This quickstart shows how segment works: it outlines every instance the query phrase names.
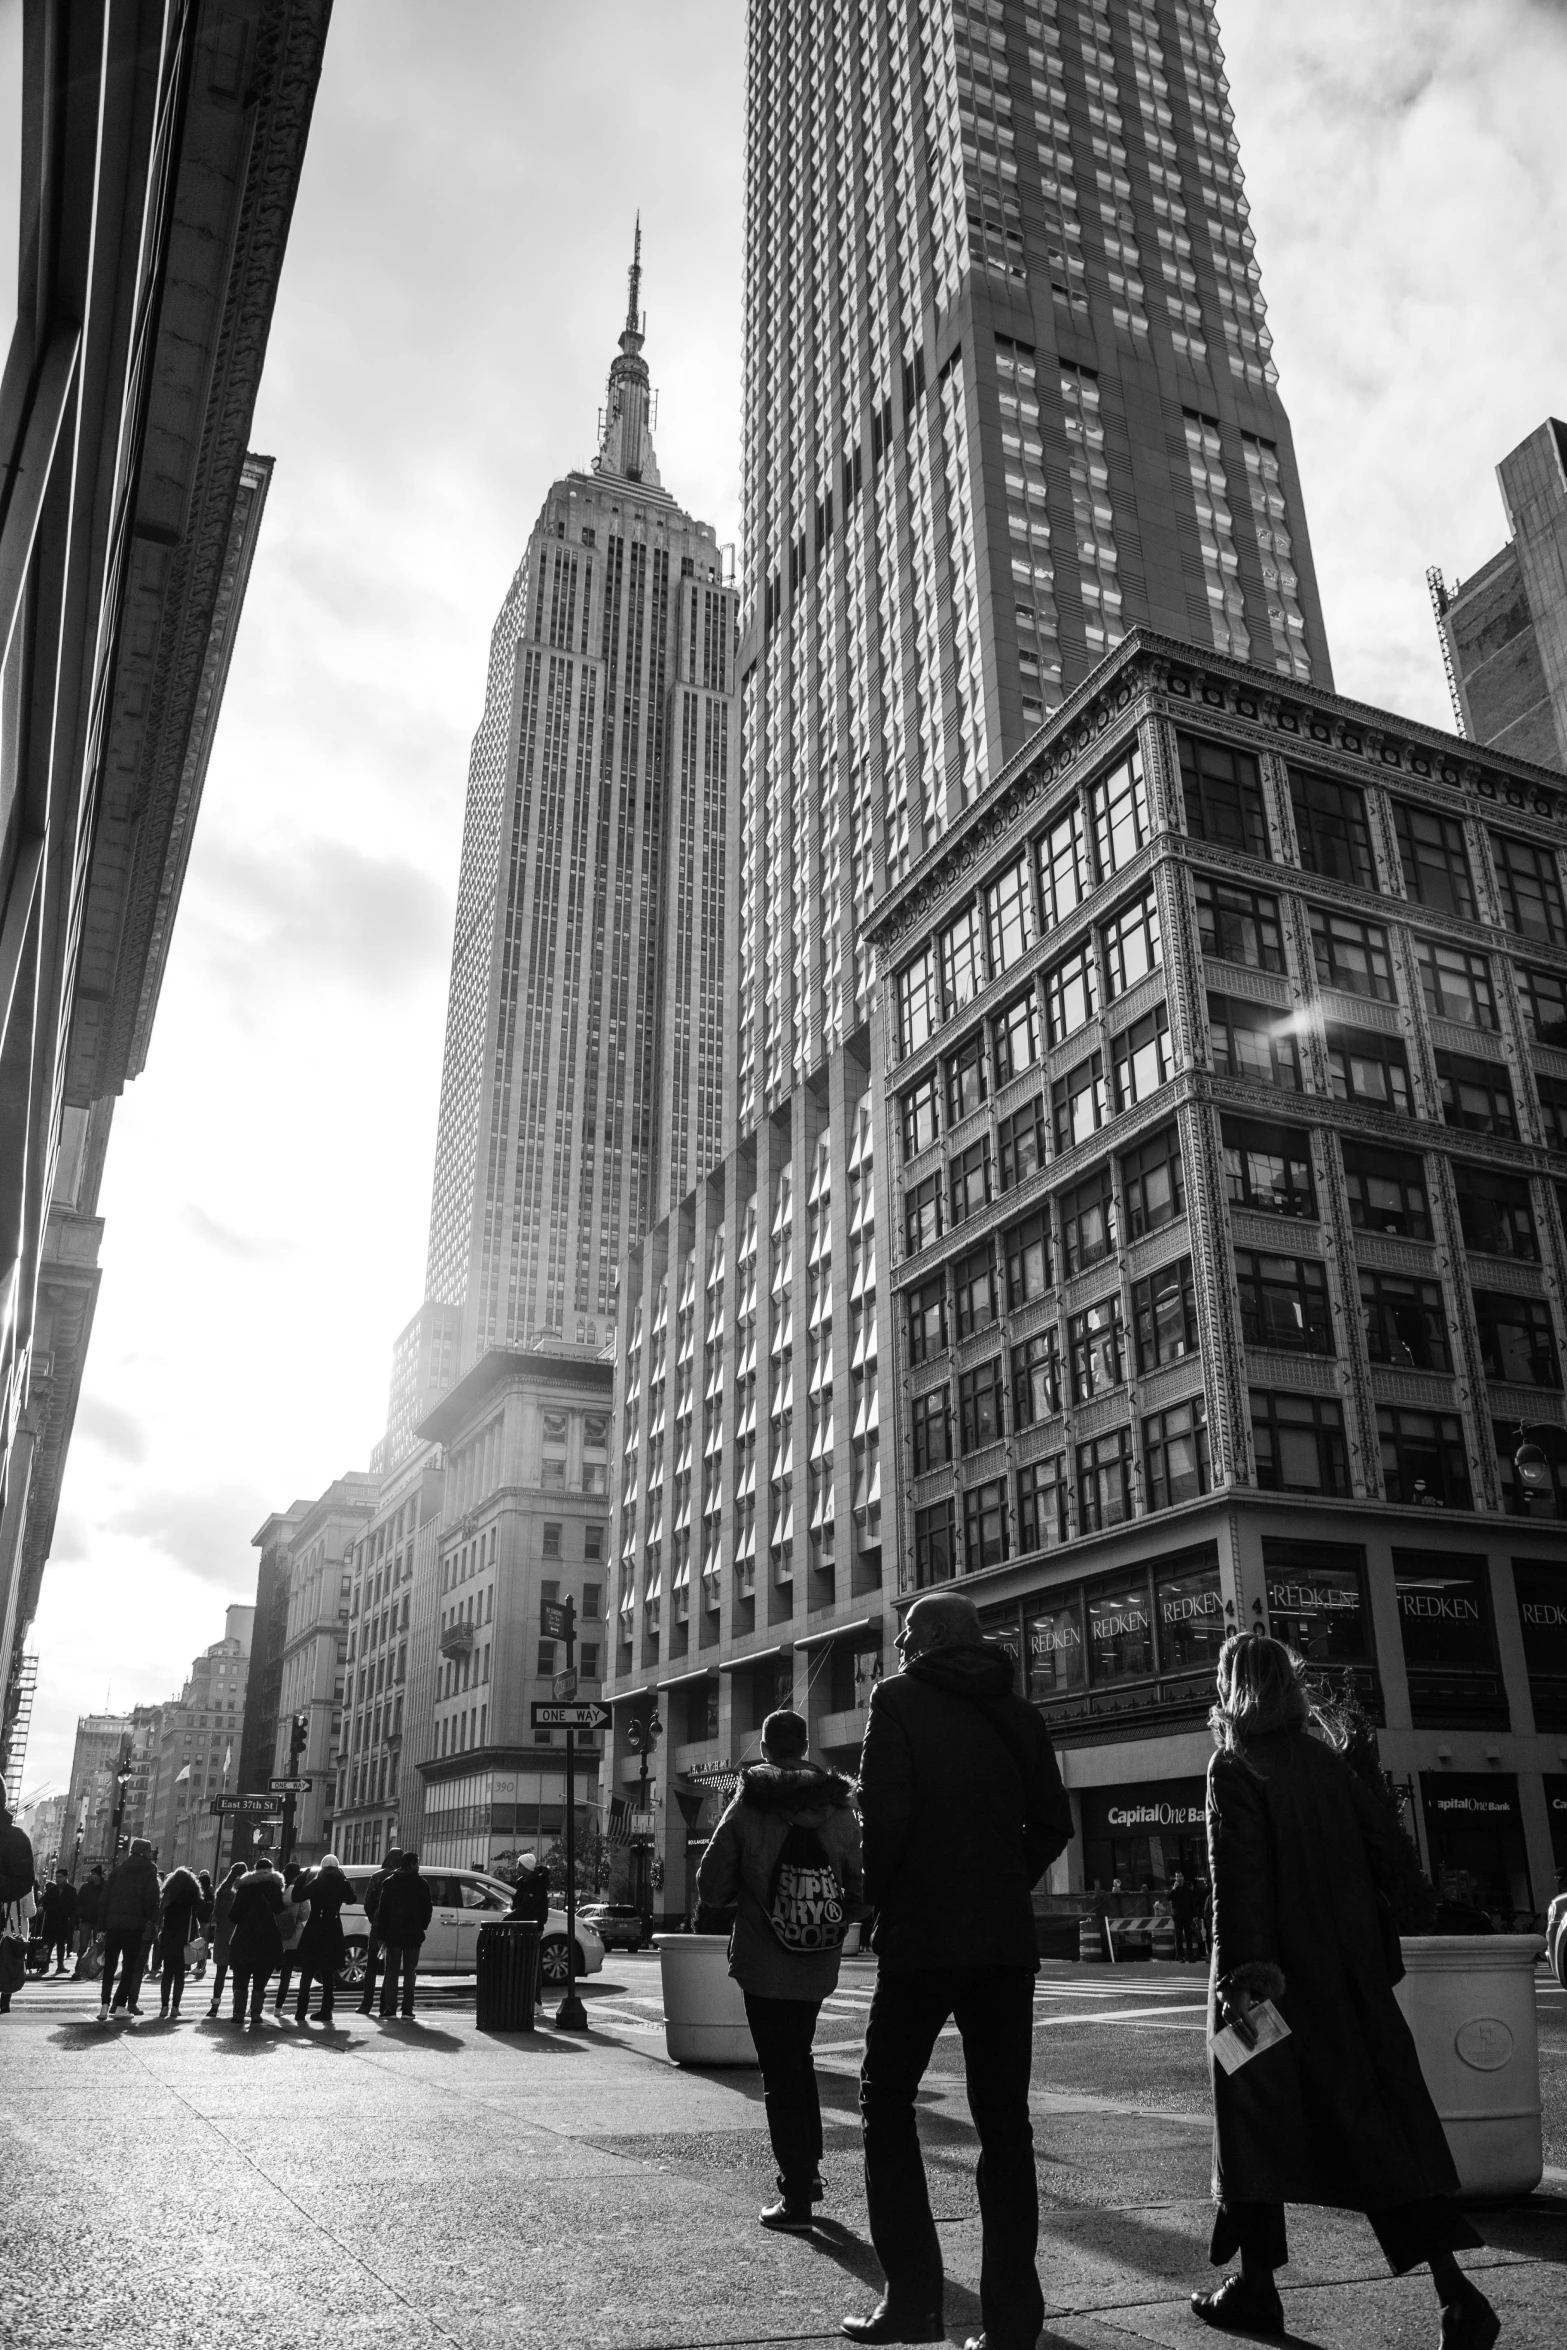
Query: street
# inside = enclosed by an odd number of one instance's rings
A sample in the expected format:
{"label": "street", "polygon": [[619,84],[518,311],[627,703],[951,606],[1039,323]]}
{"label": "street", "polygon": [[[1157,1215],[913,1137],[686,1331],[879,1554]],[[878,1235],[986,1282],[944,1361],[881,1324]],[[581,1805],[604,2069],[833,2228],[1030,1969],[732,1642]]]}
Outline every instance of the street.
{"label": "street", "polygon": [[[471,1983],[422,1984],[416,2021],[385,2026],[342,2011],[334,2029],[269,2023],[259,2038],[205,2020],[205,1985],[192,1984],[181,2022],[97,2027],[94,1986],[30,1981],[4,2022],[0,2342],[47,2350],[55,2345],[356,2346],[631,2344],[642,2350],[832,2341],[843,2313],[873,2304],[879,2275],[867,2240],[856,2107],[858,2053],[875,1965],[849,1960],[816,2035],[826,2134],[824,2222],[808,2240],[772,2237],[755,2224],[773,2176],[755,2072],[682,2073],[664,2057],[658,1961],[619,1953],[583,1985],[590,2036],[479,2037]],[[1037,1987],[1034,2093],[1048,2350],[1202,2342],[1185,2297],[1207,2277],[1208,2131],[1200,1970],[1047,1964]],[[1281,2278],[1293,2341],[1327,2350],[1413,2350],[1437,2339],[1430,2280],[1387,2278],[1368,2228],[1344,2213],[1291,2212],[1292,2265]],[[1567,2259],[1567,1996],[1538,1978],[1548,2177],[1526,2206],[1479,2216],[1489,2247],[1472,2262],[1519,2350],[1561,2339],[1561,2267]],[[941,2041],[921,2101],[921,2131],[948,2265],[947,2332],[956,2342],[979,2330],[973,2152],[956,2038]]]}

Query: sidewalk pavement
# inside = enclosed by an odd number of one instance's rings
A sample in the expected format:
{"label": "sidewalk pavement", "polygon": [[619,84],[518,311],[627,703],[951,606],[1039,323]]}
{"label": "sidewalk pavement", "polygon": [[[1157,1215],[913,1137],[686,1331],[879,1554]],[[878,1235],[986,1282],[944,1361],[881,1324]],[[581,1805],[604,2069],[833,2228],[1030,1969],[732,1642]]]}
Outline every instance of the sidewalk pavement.
{"label": "sidewalk pavement", "polygon": [[[0,2344],[31,2350],[287,2350],[397,2344],[399,2350],[519,2350],[519,2345],[786,2346],[836,2340],[840,2315],[874,2305],[880,2274],[868,2243],[850,2049],[822,2064],[829,2218],[809,2240],[772,2236],[755,2223],[773,2182],[756,2073],[682,2073],[665,2060],[661,2034],[620,2021],[577,2036],[481,2037],[468,2009],[432,1999],[415,2022],[383,2025],[348,2014],[333,2030],[268,2023],[259,2038],[205,2019],[199,1995],[178,2024],[97,2025],[94,1989],[65,1983],[26,1987],[0,2032]],[[1046,2092],[1035,2099],[1047,2350],[1193,2350],[1215,2338],[1189,2315],[1186,2295],[1208,2278],[1208,2117],[1122,2092]],[[1389,2279],[1368,2229],[1353,2216],[1305,2210],[1289,2215],[1294,2261],[1282,2280],[1293,2341],[1334,2350],[1431,2350],[1439,2331],[1429,2278]],[[1564,2339],[1567,2180],[1525,2206],[1481,2220],[1490,2245],[1469,2264],[1504,2317],[1503,2344],[1541,2350]],[[956,2343],[980,2329],[972,2132],[957,2071],[942,2070],[922,2097],[921,2128],[949,2274],[947,2329]],[[607,1984],[592,2007],[620,2005]]]}

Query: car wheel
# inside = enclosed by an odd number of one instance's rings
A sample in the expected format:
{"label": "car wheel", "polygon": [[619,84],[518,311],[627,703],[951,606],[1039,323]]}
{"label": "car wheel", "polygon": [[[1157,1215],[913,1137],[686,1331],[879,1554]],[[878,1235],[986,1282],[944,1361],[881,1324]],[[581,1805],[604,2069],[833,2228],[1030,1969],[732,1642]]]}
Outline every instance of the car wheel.
{"label": "car wheel", "polygon": [[366,1938],[354,1937],[346,1941],[343,1961],[336,1973],[336,1986],[344,1990],[357,1989],[364,1983],[367,1969],[368,1945]]}
{"label": "car wheel", "polygon": [[556,1934],[545,1939],[541,1947],[541,1975],[544,1982],[553,1985],[566,1984],[568,1973],[566,1942],[564,1936]]}
{"label": "car wheel", "polygon": [[1554,1958],[1554,1971],[1562,1988],[1567,1991],[1567,1922],[1564,1923],[1557,1936]]}

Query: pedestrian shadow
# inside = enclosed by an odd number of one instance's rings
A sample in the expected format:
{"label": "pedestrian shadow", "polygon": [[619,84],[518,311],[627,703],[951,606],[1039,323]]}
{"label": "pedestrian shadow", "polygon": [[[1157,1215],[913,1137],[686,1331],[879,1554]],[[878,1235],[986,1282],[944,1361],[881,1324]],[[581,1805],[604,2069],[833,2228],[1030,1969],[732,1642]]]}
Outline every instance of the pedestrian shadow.
{"label": "pedestrian shadow", "polygon": [[[840,2221],[829,2218],[816,2219],[809,2235],[801,2235],[794,2240],[831,2261],[868,2292],[873,2306],[885,2291],[881,2265],[870,2243]],[[946,2328],[949,2335],[974,2336],[983,2330],[979,2298],[975,2293],[947,2278],[944,2289]]]}
{"label": "pedestrian shadow", "polygon": [[395,2045],[422,2046],[455,2054],[463,2050],[465,2042],[461,2036],[425,2025],[414,2018],[382,2019],[387,2028],[375,2037],[381,2042],[391,2041]]}
{"label": "pedestrian shadow", "polygon": [[477,2038],[488,2048],[521,2056],[545,2057],[562,2056],[579,2056],[593,2049],[617,2044],[606,2038],[595,2039],[591,2033],[559,2035],[549,2031],[508,2031],[490,2027],[477,2027]]}
{"label": "pedestrian shadow", "polygon": [[1567,2196],[1539,2193],[1506,2208],[1483,2208],[1469,2214],[1486,2240],[1487,2246],[1548,2265],[1567,2265]]}

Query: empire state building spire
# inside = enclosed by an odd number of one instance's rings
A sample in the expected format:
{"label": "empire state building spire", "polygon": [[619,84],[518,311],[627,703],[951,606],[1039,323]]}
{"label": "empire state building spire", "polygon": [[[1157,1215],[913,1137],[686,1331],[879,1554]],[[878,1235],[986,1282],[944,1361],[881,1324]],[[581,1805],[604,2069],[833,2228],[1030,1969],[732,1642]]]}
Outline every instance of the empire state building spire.
{"label": "empire state building spire", "polygon": [[636,222],[633,259],[628,272],[629,295],[626,324],[619,338],[619,354],[610,366],[603,432],[593,471],[658,488],[662,487],[650,433],[649,370],[641,354],[644,337],[640,307],[641,263],[640,214]]}

